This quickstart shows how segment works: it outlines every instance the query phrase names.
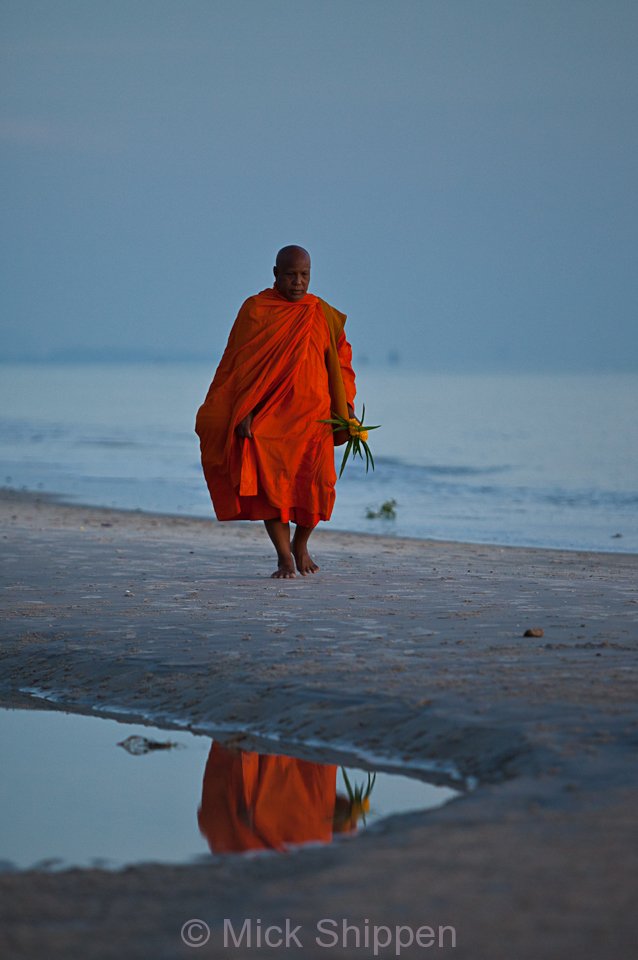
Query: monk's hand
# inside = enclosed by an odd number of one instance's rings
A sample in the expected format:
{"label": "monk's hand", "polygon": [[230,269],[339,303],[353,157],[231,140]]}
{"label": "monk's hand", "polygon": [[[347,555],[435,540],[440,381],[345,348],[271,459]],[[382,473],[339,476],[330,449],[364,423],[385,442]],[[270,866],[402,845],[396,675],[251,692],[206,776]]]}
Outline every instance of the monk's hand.
{"label": "monk's hand", "polygon": [[252,438],[251,426],[254,415],[254,412],[251,412],[239,422],[236,428],[236,431],[239,437],[244,438]]}

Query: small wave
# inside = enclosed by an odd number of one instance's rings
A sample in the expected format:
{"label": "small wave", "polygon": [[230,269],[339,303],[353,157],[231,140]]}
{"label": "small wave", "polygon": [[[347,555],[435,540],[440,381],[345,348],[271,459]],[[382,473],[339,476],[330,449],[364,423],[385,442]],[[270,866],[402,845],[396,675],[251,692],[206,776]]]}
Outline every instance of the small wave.
{"label": "small wave", "polygon": [[380,466],[395,467],[403,471],[413,471],[430,477],[470,477],[503,474],[513,470],[514,466],[505,464],[480,467],[465,465],[425,464],[418,464],[396,457],[379,456],[374,459]]}
{"label": "small wave", "polygon": [[1,419],[0,424],[0,442],[25,442],[40,442],[52,439],[57,440],[69,435],[68,427],[56,423],[48,424],[36,423],[32,421],[13,419]]}
{"label": "small wave", "polygon": [[84,446],[106,447],[115,449],[132,448],[137,448],[150,445],[139,441],[127,440],[120,440],[109,438],[78,438],[77,443]]}
{"label": "small wave", "polygon": [[535,495],[537,499],[556,506],[565,507],[616,507],[620,508],[638,506],[638,493],[627,491],[581,490],[571,491],[553,490],[551,491],[540,491]]}

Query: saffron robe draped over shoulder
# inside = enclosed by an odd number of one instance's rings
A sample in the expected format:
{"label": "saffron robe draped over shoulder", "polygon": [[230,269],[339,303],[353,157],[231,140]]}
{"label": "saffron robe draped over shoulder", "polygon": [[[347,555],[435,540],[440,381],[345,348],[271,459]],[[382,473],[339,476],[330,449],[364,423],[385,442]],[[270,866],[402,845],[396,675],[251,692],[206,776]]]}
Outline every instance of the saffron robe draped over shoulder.
{"label": "saffron robe draped over shoulder", "polygon": [[[279,519],[310,527],[330,518],[335,498],[334,444],[331,426],[318,422],[335,412],[347,417],[347,405],[355,406],[355,377],[351,364],[352,352],[344,333],[345,316],[314,295],[307,294],[297,302],[289,301],[272,287],[245,301],[230,333],[228,343],[205,400],[197,414],[196,431],[200,439],[203,470],[218,520]],[[239,438],[235,428],[252,411],[256,411],[251,426],[252,438]]]}

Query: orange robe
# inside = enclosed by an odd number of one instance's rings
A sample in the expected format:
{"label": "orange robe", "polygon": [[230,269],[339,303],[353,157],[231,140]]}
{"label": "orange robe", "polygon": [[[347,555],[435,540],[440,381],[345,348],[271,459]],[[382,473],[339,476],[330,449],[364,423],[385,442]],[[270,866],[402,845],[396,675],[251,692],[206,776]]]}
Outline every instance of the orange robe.
{"label": "orange robe", "polygon": [[252,752],[230,750],[215,741],[210,752],[204,776],[201,805],[198,812],[198,821],[201,833],[206,837],[212,852],[222,853],[261,849],[282,849],[289,845],[316,841],[327,842],[332,841],[336,788],[336,766],[315,763],[285,756],[262,755]]}
{"label": "orange robe", "polygon": [[[298,302],[290,302],[272,287],[245,301],[232,328],[228,343],[205,401],[197,413],[196,431],[200,439],[203,470],[218,520],[282,519],[310,527],[330,518],[335,498],[334,444],[331,426],[317,422],[330,417],[333,411],[347,417],[347,404],[354,405],[355,377],[351,364],[352,352],[343,330],[346,317],[314,295],[308,293]],[[258,408],[251,425],[252,439],[238,437],[235,428],[253,409]]]}

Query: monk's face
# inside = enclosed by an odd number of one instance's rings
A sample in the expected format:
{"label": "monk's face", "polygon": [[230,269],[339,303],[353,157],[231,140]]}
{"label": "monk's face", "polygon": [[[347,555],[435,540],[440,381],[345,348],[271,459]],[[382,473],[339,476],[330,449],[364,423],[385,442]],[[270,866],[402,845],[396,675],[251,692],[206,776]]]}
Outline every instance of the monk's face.
{"label": "monk's face", "polygon": [[310,260],[307,255],[300,253],[286,258],[279,266],[275,266],[273,271],[275,276],[275,286],[279,293],[290,301],[294,302],[298,301],[304,297],[308,289],[310,277]]}

